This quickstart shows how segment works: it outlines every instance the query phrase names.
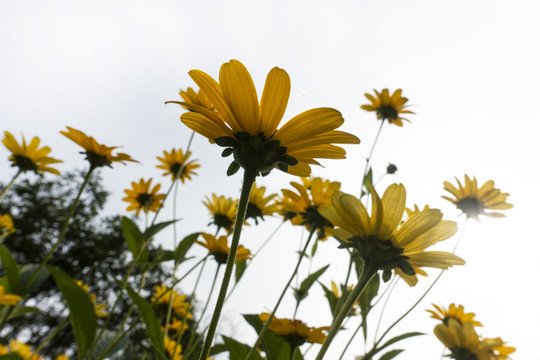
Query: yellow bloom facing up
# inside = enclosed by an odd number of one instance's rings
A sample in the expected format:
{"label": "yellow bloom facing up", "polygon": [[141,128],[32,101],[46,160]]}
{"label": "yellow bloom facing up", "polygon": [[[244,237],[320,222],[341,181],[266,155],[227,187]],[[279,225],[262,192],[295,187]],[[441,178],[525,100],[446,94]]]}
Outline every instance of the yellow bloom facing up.
{"label": "yellow bloom facing up", "polygon": [[295,225],[305,225],[308,230],[315,229],[319,239],[325,239],[332,234],[333,228],[332,224],[317,211],[320,206],[331,204],[331,197],[335,191],[340,190],[341,182],[333,182],[318,177],[310,179],[302,178],[302,184],[295,182],[290,182],[297,192],[286,189],[282,189],[283,197],[281,205],[282,212],[288,216],[294,215],[290,221]]}
{"label": "yellow bloom facing up", "polygon": [[43,358],[37,354],[33,356],[32,355],[33,352],[31,347],[28,345],[20,341],[16,340],[10,340],[9,348],[11,353],[15,353],[19,355],[22,359],[27,360],[43,360]]}
{"label": "yellow bloom facing up", "polygon": [[155,291],[151,300],[158,304],[164,304],[169,305],[171,293],[173,297],[172,304],[172,308],[174,313],[181,318],[191,319],[192,315],[189,311],[191,308],[191,304],[187,300],[187,296],[179,294],[176,290],[168,291],[168,287],[163,284],[155,286]]}
{"label": "yellow bloom facing up", "polygon": [[420,268],[427,267],[446,269],[454,265],[462,265],[466,263],[459,257],[450,253],[439,251],[425,251],[429,246],[452,237],[457,232],[457,226],[455,222],[442,220],[442,213],[436,209],[428,209],[414,215],[409,219],[402,222],[403,215],[405,210],[406,190],[402,184],[393,184],[387,188],[381,199],[373,187],[372,190],[372,211],[370,216],[362,203],[357,197],[337,191],[333,194],[331,206],[321,206],[318,211],[337,228],[334,232],[334,236],[343,241],[342,246],[355,248],[364,261],[369,263],[380,270],[389,271],[393,269],[411,286],[415,285],[417,281],[416,274],[427,274]]}
{"label": "yellow bloom facing up", "polygon": [[[193,88],[189,87],[184,91],[180,90],[179,93],[180,97],[184,100],[182,101],[189,104],[192,106],[201,107],[206,110],[213,112],[216,112],[212,104],[202,91],[200,89],[197,93]],[[188,106],[185,108],[189,110]]]}
{"label": "yellow bloom facing up", "polygon": [[191,155],[191,151],[184,154],[182,150],[180,149],[177,150],[173,148],[170,153],[166,151],[163,152],[165,156],[156,158],[162,163],[156,167],[165,170],[163,176],[172,175],[172,180],[179,179],[183,183],[187,180],[192,180],[191,176],[198,174],[194,170],[200,167],[196,160],[188,160]]}
{"label": "yellow bloom facing up", "polygon": [[137,217],[142,209],[146,214],[150,211],[157,212],[161,207],[166,195],[157,193],[162,185],[156,184],[152,189],[151,186],[152,179],[145,181],[144,179],[140,179],[138,183],[132,181],[132,189],[128,189],[124,190],[127,196],[122,199],[130,204],[127,208],[127,211],[135,211]]}
{"label": "yellow bloom facing up", "polygon": [[298,176],[308,176],[311,171],[310,165],[320,165],[316,159],[321,158],[340,159],[345,158],[345,150],[333,144],[357,144],[361,141],[355,136],[345,132],[336,130],[344,121],[340,112],[331,108],[320,108],[309,110],[298,115],[278,129],[287,106],[290,90],[290,79],[286,71],[275,67],[268,74],[260,102],[252,78],[243,64],[234,59],[220,67],[219,83],[207,74],[199,70],[192,70],[188,73],[213,105],[217,113],[209,111],[202,107],[185,102],[179,104],[193,111],[181,114],[181,121],[191,129],[219,145],[225,147],[224,156],[235,155],[228,172],[229,176],[241,167],[257,174],[267,175],[275,167]]}
{"label": "yellow bloom facing up", "polygon": [[229,232],[232,228],[234,224],[236,216],[238,201],[224,196],[218,196],[212,193],[212,200],[206,197],[206,201],[203,202],[210,212],[212,217],[212,221],[208,224],[215,224],[219,229],[223,228]]}
{"label": "yellow bloom facing up", "polygon": [[68,131],[61,131],[62,134],[76,143],[84,149],[82,153],[86,154],[86,158],[93,168],[107,166],[111,167],[112,162],[120,162],[124,164],[126,161],[137,162],[137,161],[131,158],[128,154],[122,153],[112,154],[113,151],[119,147],[109,147],[99,143],[92,137],[88,136],[82,132],[71,127],[67,127]]}
{"label": "yellow bloom facing up", "polygon": [[0,285],[0,305],[3,305],[14,306],[22,299],[20,296],[13,294],[6,294],[4,285]]}
{"label": "yellow bloom facing up", "polygon": [[0,240],[5,237],[9,234],[15,232],[15,228],[11,216],[8,214],[1,214],[0,217]]}
{"label": "yellow bloom facing up", "polygon": [[[195,242],[208,249],[209,253],[213,255],[216,261],[220,264],[226,264],[228,256],[230,249],[228,245],[228,241],[226,236],[221,236],[218,238],[210,234],[205,233],[201,233],[201,235],[204,239],[204,242],[199,240],[195,240]],[[235,261],[243,261],[251,258],[251,252],[247,249],[240,245],[238,248]]]}
{"label": "yellow bloom facing up", "polygon": [[254,183],[251,190],[247,208],[246,216],[246,220],[250,219],[254,219],[255,223],[258,224],[258,219],[264,220],[264,216],[271,216],[280,209],[280,205],[275,203],[269,204],[278,194],[273,194],[265,196],[266,187],[259,187]]}
{"label": "yellow bloom facing up", "polygon": [[413,112],[407,109],[407,105],[408,99],[402,96],[402,90],[400,89],[395,91],[390,95],[389,89],[385,88],[380,93],[374,89],[375,95],[373,95],[366,93],[365,97],[371,101],[371,104],[362,105],[361,108],[367,111],[375,111],[378,119],[382,121],[387,120],[390,124],[394,124],[398,126],[403,126],[403,121],[410,121],[402,117],[402,114],[414,114]]}
{"label": "yellow bloom facing up", "polygon": [[444,324],[448,324],[449,318],[455,319],[462,324],[466,322],[470,322],[474,326],[484,326],[479,322],[475,320],[474,321],[475,313],[465,313],[463,305],[458,305],[451,303],[447,309],[438,306],[432,303],[436,310],[425,310],[431,314],[431,318],[441,320]]}
{"label": "yellow bloom facing up", "polygon": [[[273,317],[268,327],[268,329],[278,334],[283,336],[285,340],[289,343],[291,347],[297,347],[303,345],[305,342],[322,344],[326,338],[326,335],[322,332],[329,329],[329,327],[319,327],[317,328],[309,327],[300,320],[280,319]],[[270,315],[269,313],[263,313],[259,315],[259,319],[264,323],[269,319]]]}
{"label": "yellow bloom facing up", "polygon": [[173,340],[166,336],[164,341],[165,349],[169,357],[169,359],[174,360],[182,360],[183,358],[182,352],[182,348],[181,344],[177,344],[176,341]]}
{"label": "yellow bloom facing up", "polygon": [[454,318],[450,318],[447,324],[441,323],[435,327],[434,332],[438,339],[449,349],[451,353],[448,357],[457,360],[502,360],[509,359],[508,355],[514,352],[515,348],[506,346],[502,339],[498,338],[488,338],[482,339],[476,332],[472,323],[470,322],[461,323]]}
{"label": "yellow bloom facing up", "polygon": [[454,197],[441,196],[445,199],[455,204],[457,208],[461,210],[466,214],[467,218],[479,219],[479,215],[483,215],[495,218],[505,217],[505,215],[497,212],[486,212],[486,210],[507,210],[514,206],[506,202],[509,193],[502,193],[500,189],[495,188],[493,180],[484,183],[479,189],[477,180],[474,176],[472,179],[467,175],[465,175],[464,185],[456,178],[458,184],[458,188],[446,180],[444,183],[444,189],[452,194]]}
{"label": "yellow bloom facing up", "polygon": [[17,167],[21,172],[32,171],[36,173],[40,173],[49,172],[58,175],[61,173],[56,169],[50,167],[51,164],[60,163],[63,161],[47,156],[52,150],[47,146],[39,148],[40,140],[38,137],[34,137],[28,145],[23,135],[22,144],[19,144],[11,133],[4,131],[4,138],[2,141],[6,148],[11,152],[11,156],[9,158],[12,167]]}

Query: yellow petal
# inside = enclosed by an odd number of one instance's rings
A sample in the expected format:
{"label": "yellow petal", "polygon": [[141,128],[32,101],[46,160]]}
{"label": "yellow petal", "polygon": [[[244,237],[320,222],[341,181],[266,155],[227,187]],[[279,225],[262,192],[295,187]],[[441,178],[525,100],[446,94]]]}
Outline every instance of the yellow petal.
{"label": "yellow petal", "polygon": [[277,128],[283,116],[287,106],[290,93],[291,82],[289,76],[285,70],[275,67],[269,72],[269,73],[266,79],[265,85],[261,99],[260,110],[260,127],[259,131],[263,131],[266,137],[271,136]]}

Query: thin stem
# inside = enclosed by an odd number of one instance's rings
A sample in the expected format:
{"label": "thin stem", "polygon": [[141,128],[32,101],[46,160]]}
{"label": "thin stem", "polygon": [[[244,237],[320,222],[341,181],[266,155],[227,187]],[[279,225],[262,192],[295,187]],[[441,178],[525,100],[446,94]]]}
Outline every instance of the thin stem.
{"label": "thin stem", "polygon": [[383,315],[389,301],[397,283],[397,277],[393,277],[395,278],[392,281],[392,283],[385,291],[389,289],[391,289],[390,290],[387,297],[383,304],[383,306],[380,312],[379,320],[378,320],[375,332],[374,339],[374,341],[377,337],[380,327],[382,320]]}
{"label": "thin stem", "polygon": [[385,121],[383,120],[380,125],[374,141],[368,157],[366,161],[366,165],[363,174],[362,181],[361,185],[360,198],[362,197],[362,191],[364,184],[364,180],[369,170],[369,166],[372,159],[373,153],[378,140]]}
{"label": "thin stem", "polygon": [[19,170],[13,177],[9,184],[5,187],[0,195],[0,201],[10,189],[13,185],[18,177],[22,172],[22,170]]}
{"label": "thin stem", "polygon": [[69,321],[69,316],[68,316],[54,329],[44,341],[39,344],[39,345],[34,351],[28,358],[33,359],[46,345],[49,342],[56,336]]}
{"label": "thin stem", "polygon": [[244,174],[242,188],[238,206],[237,214],[232,237],[230,249],[221,286],[214,311],[200,356],[200,360],[205,360],[208,358],[210,350],[217,327],[223,306],[234,267],[242,228],[244,222],[251,189],[256,177],[257,172],[249,169],[245,169]]}
{"label": "thin stem", "polygon": [[257,346],[267,330],[269,325],[275,314],[285,294],[297,273],[305,253],[313,236],[315,232],[315,227],[312,227],[312,230],[311,230],[305,245],[301,253],[300,253],[298,261],[294,270],[282,292],[275,306],[268,319],[264,324],[262,328],[259,332],[258,337],[251,349],[246,357],[246,360],[250,360],[253,356]]}
{"label": "thin stem", "polygon": [[358,282],[348,297],[346,301],[335,318],[333,322],[326,338],[315,360],[322,360],[324,357],[332,341],[340,329],[343,322],[352,308],[354,304],[359,298],[363,290],[371,279],[377,272],[378,267],[370,262],[366,261],[363,267],[362,272],[359,277]]}
{"label": "thin stem", "polygon": [[363,321],[361,321],[350,338],[343,350],[339,358],[339,360],[342,360],[348,348],[352,342],[358,332],[362,327],[363,325]]}

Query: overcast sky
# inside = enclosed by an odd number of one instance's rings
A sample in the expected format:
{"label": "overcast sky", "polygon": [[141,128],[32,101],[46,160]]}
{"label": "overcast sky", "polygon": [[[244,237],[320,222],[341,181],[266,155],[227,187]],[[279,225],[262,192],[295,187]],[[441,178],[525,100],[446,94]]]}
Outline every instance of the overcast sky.
{"label": "overcast sky", "polygon": [[[461,303],[486,325],[482,333],[489,337],[500,336],[518,349],[515,359],[537,359],[538,287],[537,267],[540,244],[537,229],[538,137],[539,114],[535,107],[539,97],[538,4],[534,1],[269,1],[24,1],[2,2],[0,14],[0,128],[30,138],[36,135],[53,148],[52,155],[65,161],[59,168],[63,171],[86,166],[76,145],[58,133],[69,125],[110,146],[116,145],[142,163],[102,170],[106,188],[113,192],[107,212],[124,212],[123,190],[140,177],[155,177],[167,188],[169,179],[160,177],[155,157],[173,147],[185,147],[191,132],[177,120],[182,111],[177,105],[163,105],[164,100],[178,100],[178,90],[195,85],[186,73],[191,69],[200,69],[217,78],[221,63],[237,58],[249,69],[260,95],[267,72],[276,65],[288,71],[293,85],[285,120],[307,109],[326,106],[341,110],[346,122],[343,128],[361,138],[360,146],[347,146],[348,159],[324,162],[325,168],[314,168],[314,175],[342,182],[342,190],[358,194],[361,173],[379,124],[372,115],[358,108],[367,101],[362,94],[384,88],[402,88],[417,114],[403,128],[385,126],[373,158],[375,172],[380,174],[390,161],[400,168],[394,178],[386,178],[377,186],[381,193],[390,182],[402,182],[408,190],[408,205],[427,203],[444,211],[446,218],[464,222],[453,206],[442,199],[442,182],[470,173],[482,183],[492,178],[516,207],[507,212],[508,218],[469,223],[458,252],[468,265],[450,270],[422,304],[396,331],[422,331],[430,335],[399,344],[409,349],[399,359],[435,359],[443,349],[431,332],[436,323],[423,311],[432,302],[446,306],[451,302]],[[259,313],[272,306],[294,265],[301,231],[287,226],[262,254],[228,306],[221,330],[230,333],[233,328],[253,336],[237,313]],[[209,219],[201,199],[213,192],[237,197],[241,176],[225,177],[228,162],[220,158],[220,149],[196,135],[192,149],[201,164],[198,178],[181,188],[180,233],[203,230]],[[438,272],[433,272],[414,289],[400,284],[383,320],[383,327],[413,303]],[[313,269],[331,262],[331,268],[322,281],[327,284],[345,271],[343,254],[333,239],[322,245]],[[299,316],[313,326],[327,325],[331,315],[318,287],[307,305],[299,310]],[[280,221],[272,218],[264,223],[264,231],[247,229],[241,242],[254,249],[262,242],[261,233],[269,233]],[[276,171],[259,183],[276,192],[296,178]],[[7,160],[6,148],[0,161],[0,180],[6,182],[14,173]],[[292,317],[292,295],[277,314],[281,317]],[[245,301],[249,283],[265,284]],[[348,359],[364,351],[360,340],[350,350]],[[169,203],[162,219],[171,215]],[[440,247],[451,251],[453,243]]]}

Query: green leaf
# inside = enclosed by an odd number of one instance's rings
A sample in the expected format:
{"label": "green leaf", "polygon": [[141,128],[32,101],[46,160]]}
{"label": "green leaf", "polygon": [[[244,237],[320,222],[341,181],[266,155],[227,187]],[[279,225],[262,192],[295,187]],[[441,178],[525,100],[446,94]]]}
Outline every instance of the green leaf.
{"label": "green leaf", "polygon": [[226,176],[231,176],[235,174],[240,168],[240,164],[235,161],[232,161],[228,168],[226,174],[228,175]]}
{"label": "green leaf", "polygon": [[11,354],[1,355],[0,356],[0,360],[24,360],[21,356],[15,353],[9,353]]}
{"label": "green leaf", "polygon": [[7,278],[9,286],[6,290],[7,292],[15,294],[19,294],[20,288],[20,275],[15,261],[8,249],[4,245],[0,244],[0,259],[4,268]]}
{"label": "green leaf", "polygon": [[390,360],[397,356],[398,355],[405,350],[403,349],[394,349],[396,350],[392,350],[384,354],[379,360]]}
{"label": "green leaf", "polygon": [[247,267],[247,263],[244,259],[243,261],[238,261],[236,262],[235,271],[235,282],[237,282],[240,280],[244,273]]}
{"label": "green leaf", "polygon": [[367,352],[363,359],[368,360],[373,358],[373,356],[387,347],[400,341],[408,338],[417,336],[421,335],[425,335],[423,333],[419,332],[411,332],[396,336],[389,340],[379,347],[374,348]]}
{"label": "green leaf", "polygon": [[174,223],[180,220],[181,219],[177,219],[175,220],[167,221],[152,225],[148,229],[147,228],[143,234],[143,240],[146,241],[152,238],[158,233],[165,228]]}
{"label": "green leaf", "polygon": [[311,249],[311,257],[315,257],[313,256],[315,255],[318,248],[318,244],[319,242],[317,239],[313,245]]}
{"label": "green leaf", "polygon": [[319,281],[319,283],[323,289],[323,290],[328,301],[332,316],[335,317],[337,314],[338,310],[336,307],[338,303],[338,299],[336,295],[332,292],[332,290],[328,288],[321,283]]}
{"label": "green leaf", "polygon": [[[241,343],[232,338],[223,335],[224,344],[226,348],[230,355],[229,358],[231,360],[244,360],[247,356],[251,348],[251,346]],[[262,360],[262,357],[255,351],[252,359],[258,360]]]}
{"label": "green leaf", "polygon": [[302,282],[299,288],[298,289],[294,289],[295,295],[296,298],[298,302],[302,301],[303,299],[307,297],[309,290],[314,283],[327,269],[329,266],[328,264],[320,269],[311,274],[305,279]]}
{"label": "green leaf", "polygon": [[225,136],[222,136],[215,138],[214,141],[218,146],[225,147],[235,147],[238,145],[235,139],[231,137]]}
{"label": "green leaf", "polygon": [[174,252],[170,250],[167,250],[159,248],[157,249],[151,250],[149,254],[151,264],[154,265],[160,264],[160,263],[174,260],[175,259]]}
{"label": "green leaf", "polygon": [[211,356],[227,351],[228,347],[224,344],[216,344],[211,347],[209,355]]}
{"label": "green leaf", "polygon": [[94,311],[94,307],[88,293],[83,290],[73,279],[62,271],[51,266],[46,266],[53,277],[66,302],[70,312],[70,319],[74,335],[78,349],[77,353],[80,360],[85,355],[90,345],[93,341],[96,333],[97,319]]}
{"label": "green leaf", "polygon": [[109,347],[114,340],[116,335],[116,331],[112,331],[107,329],[103,329],[103,332],[97,343],[93,352],[90,356],[90,360],[101,358],[107,358],[111,356],[117,352],[122,350],[126,348],[129,342],[128,336],[123,336],[106,354],[105,352]]}
{"label": "green leaf", "polygon": [[[8,320],[18,317],[22,316],[28,313],[40,313],[41,311],[39,308],[30,306],[16,306],[11,312],[8,318]],[[9,309],[9,307],[4,307],[0,312],[0,318],[4,318]]]}
{"label": "green leaf", "polygon": [[361,307],[362,324],[364,339],[365,341],[367,338],[367,317],[372,307],[370,302],[375,298],[378,293],[380,282],[379,274],[377,272],[368,283],[365,288],[362,292],[359,299],[360,309]]}
{"label": "green leaf", "polygon": [[[130,219],[124,216],[122,218],[123,235],[127,243],[128,248],[131,252],[136,259],[141,247],[144,243],[143,237],[141,232],[136,224]],[[147,262],[148,258],[148,252],[145,250],[139,257],[137,262],[142,263]]]}
{"label": "green leaf", "polygon": [[28,282],[30,281],[31,277],[36,270],[39,266],[39,264],[25,264],[27,265],[22,265],[19,269],[21,286],[22,290],[26,288],[26,293],[31,293],[37,289],[38,289],[41,284],[46,280],[47,280],[50,275],[49,270],[45,266],[41,268],[30,285],[28,287]]}
{"label": "green leaf", "polygon": [[136,305],[139,312],[143,318],[144,322],[146,326],[146,332],[150,340],[155,348],[159,353],[163,354],[164,350],[164,338],[159,321],[157,319],[154,311],[152,308],[151,304],[144,299],[136,292],[128,286],[127,289],[129,295]]}
{"label": "green leaf", "polygon": [[200,232],[196,232],[191,234],[187,236],[181,241],[180,242],[174,252],[174,256],[177,262],[179,263],[183,262],[188,251],[191,247],[196,239],[200,236]]}
{"label": "green leaf", "polygon": [[368,172],[365,176],[363,180],[363,187],[367,190],[363,191],[365,190],[362,191],[362,196],[361,197],[366,194],[370,194],[371,190],[371,186],[373,183],[373,172],[371,167],[370,167]]}

